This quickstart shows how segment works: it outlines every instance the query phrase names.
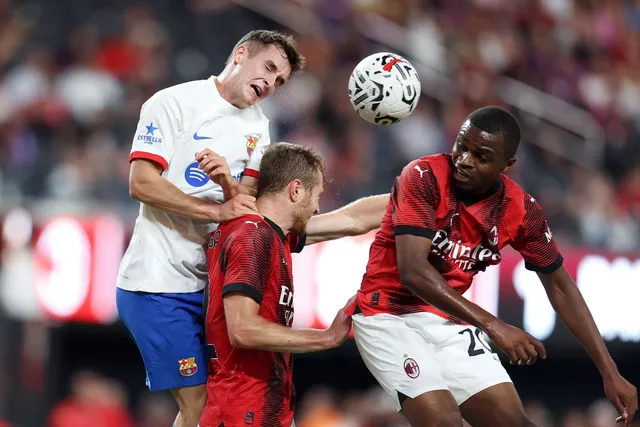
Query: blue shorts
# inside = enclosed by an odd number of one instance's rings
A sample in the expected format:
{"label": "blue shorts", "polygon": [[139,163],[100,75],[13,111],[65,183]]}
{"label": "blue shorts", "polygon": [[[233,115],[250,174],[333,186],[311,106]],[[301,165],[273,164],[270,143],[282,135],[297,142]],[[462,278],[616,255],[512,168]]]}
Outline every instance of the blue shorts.
{"label": "blue shorts", "polygon": [[116,296],[117,309],[121,320],[133,338],[142,356],[146,371],[146,383],[150,390],[163,390],[180,387],[193,386],[205,383],[207,379],[207,364],[203,306],[203,292],[189,293],[151,293],[126,291],[117,287]]}

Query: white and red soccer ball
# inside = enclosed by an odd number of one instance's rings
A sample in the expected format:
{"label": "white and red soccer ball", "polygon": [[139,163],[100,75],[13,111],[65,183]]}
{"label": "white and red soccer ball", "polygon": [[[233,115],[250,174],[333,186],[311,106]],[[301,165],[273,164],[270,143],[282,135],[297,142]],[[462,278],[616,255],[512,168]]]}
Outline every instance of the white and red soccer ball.
{"label": "white and red soccer ball", "polygon": [[386,52],[381,52],[369,56],[362,60],[354,69],[350,77],[348,90],[350,101],[354,109],[364,120],[377,125],[386,125],[398,122],[409,116],[414,110],[418,103],[421,91],[421,85],[417,72],[411,63],[401,56]]}

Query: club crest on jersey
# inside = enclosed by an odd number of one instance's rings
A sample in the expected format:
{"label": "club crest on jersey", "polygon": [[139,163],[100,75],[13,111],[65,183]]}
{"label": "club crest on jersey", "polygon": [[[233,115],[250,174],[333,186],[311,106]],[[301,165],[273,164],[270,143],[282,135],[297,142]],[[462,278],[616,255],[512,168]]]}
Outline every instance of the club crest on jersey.
{"label": "club crest on jersey", "polygon": [[254,412],[248,411],[247,411],[245,415],[245,419],[244,423],[247,425],[253,425],[254,423]]}
{"label": "club crest on jersey", "polygon": [[198,367],[195,361],[195,357],[189,357],[191,358],[182,359],[178,361],[181,375],[186,377],[191,376],[197,373]]}
{"label": "club crest on jersey", "polygon": [[248,155],[251,155],[257,146],[258,141],[259,137],[258,135],[245,135],[247,142],[246,144],[247,150]]}
{"label": "club crest on jersey", "polygon": [[405,354],[404,357],[405,358],[403,366],[406,374],[411,378],[413,379],[417,378],[420,374],[420,368],[416,361],[408,356],[408,354]]}

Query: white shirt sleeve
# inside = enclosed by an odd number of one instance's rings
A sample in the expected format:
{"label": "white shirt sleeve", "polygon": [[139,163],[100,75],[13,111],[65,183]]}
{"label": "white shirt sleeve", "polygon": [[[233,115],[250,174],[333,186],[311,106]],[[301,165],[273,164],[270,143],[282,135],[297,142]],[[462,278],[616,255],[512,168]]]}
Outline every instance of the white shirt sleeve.
{"label": "white shirt sleeve", "polygon": [[130,161],[139,158],[155,161],[165,170],[173,157],[175,146],[181,133],[182,125],[182,115],[178,101],[171,95],[162,91],[154,95],[143,104],[135,135],[133,139]]}
{"label": "white shirt sleeve", "polygon": [[266,125],[265,130],[259,137],[255,148],[251,154],[249,161],[244,171],[244,175],[259,178],[260,163],[266,149],[267,149],[271,142],[269,130],[269,122],[267,121]]}

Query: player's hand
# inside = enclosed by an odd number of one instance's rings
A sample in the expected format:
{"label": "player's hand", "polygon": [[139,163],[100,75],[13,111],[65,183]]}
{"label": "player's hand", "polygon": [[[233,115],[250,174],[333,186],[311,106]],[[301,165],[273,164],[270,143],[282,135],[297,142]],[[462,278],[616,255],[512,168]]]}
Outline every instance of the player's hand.
{"label": "player's hand", "polygon": [[539,356],[546,359],[546,351],[542,343],[529,334],[498,319],[496,319],[487,329],[487,333],[494,343],[508,355],[511,364],[521,366],[534,364]]}
{"label": "player's hand", "polygon": [[241,216],[249,214],[257,214],[256,200],[255,197],[244,194],[239,194],[230,200],[219,206],[216,218],[212,220],[219,223],[226,222]]}
{"label": "player's hand", "polygon": [[231,174],[229,167],[225,158],[209,149],[205,149],[195,154],[195,158],[199,163],[199,169],[203,171],[213,182],[223,187],[232,185],[234,180]]}
{"label": "player's hand", "polygon": [[616,418],[616,423],[624,423],[624,427],[630,425],[638,408],[638,404],[637,391],[636,387],[623,378],[617,371],[612,377],[603,377],[604,381],[604,387],[606,396],[620,414],[620,417]]}
{"label": "player's hand", "polygon": [[352,296],[347,302],[343,308],[339,310],[331,325],[327,331],[330,335],[332,337],[333,347],[339,347],[345,342],[351,330],[352,324],[352,320],[351,316],[347,316],[345,312],[348,307],[355,301],[356,296]]}

